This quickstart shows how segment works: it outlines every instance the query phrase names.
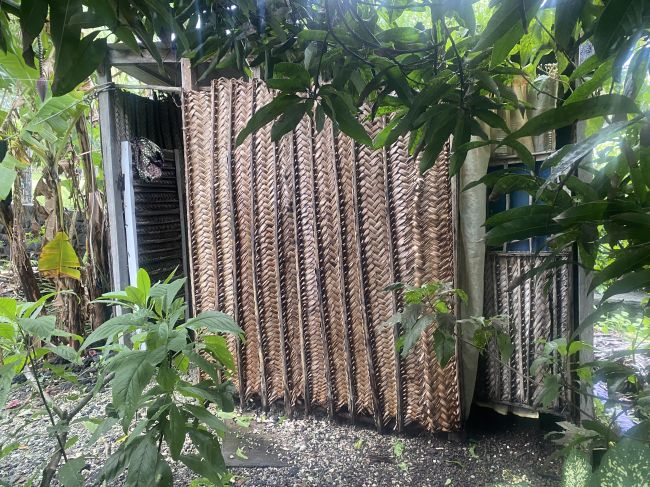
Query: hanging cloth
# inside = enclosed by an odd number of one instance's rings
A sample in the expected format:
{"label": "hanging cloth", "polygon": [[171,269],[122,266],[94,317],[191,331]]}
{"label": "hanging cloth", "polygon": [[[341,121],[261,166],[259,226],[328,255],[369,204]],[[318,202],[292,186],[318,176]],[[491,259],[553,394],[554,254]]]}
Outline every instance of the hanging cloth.
{"label": "hanging cloth", "polygon": [[163,154],[161,148],[150,140],[145,138],[135,138],[130,141],[132,153],[133,162],[140,178],[147,182],[152,182],[162,178],[164,161]]}

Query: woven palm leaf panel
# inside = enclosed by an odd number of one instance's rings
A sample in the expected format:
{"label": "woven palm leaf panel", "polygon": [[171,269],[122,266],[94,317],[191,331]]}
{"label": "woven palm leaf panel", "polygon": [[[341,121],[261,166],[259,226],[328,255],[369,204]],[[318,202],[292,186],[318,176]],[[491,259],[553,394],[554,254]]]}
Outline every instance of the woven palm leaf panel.
{"label": "woven palm leaf panel", "polygon": [[[401,299],[382,290],[391,282],[421,283],[436,279],[452,283],[454,275],[452,196],[445,151],[434,169],[421,178],[402,140],[387,151],[374,151],[357,144],[334,129],[328,120],[320,133],[306,116],[295,130],[276,143],[271,141],[269,125],[235,148],[234,139],[255,111],[270,101],[272,96],[261,83],[222,79],[214,82],[211,92],[185,92],[183,102],[193,295],[196,311],[219,309],[234,316],[247,335],[244,344],[231,344],[238,364],[234,379],[242,401],[257,397],[264,406],[281,399],[289,412],[296,408],[325,408],[330,414],[345,413],[353,417],[370,416],[379,429],[414,423],[431,430],[450,431],[460,427],[460,409],[457,364],[453,361],[441,371],[433,352],[431,330],[410,356],[403,360],[395,350],[396,331],[383,322],[402,306]],[[383,121],[365,122],[371,137],[384,127]]]}
{"label": "woven palm leaf panel", "polygon": [[[498,350],[491,350],[483,366],[479,368],[481,374],[482,390],[479,394],[491,402],[520,407],[535,407],[544,374],[543,369],[531,375],[531,363],[542,352],[545,342],[561,337],[569,338],[570,330],[570,266],[560,266],[528,279],[511,289],[512,284],[522,275],[541,265],[545,257],[543,253],[539,255],[491,251],[487,253],[485,275],[485,299],[484,304],[485,316],[508,316],[508,329],[514,350],[509,362],[504,364],[498,360]],[[568,398],[561,398],[554,406],[553,410],[562,411],[569,405]],[[565,373],[558,369],[554,373]]]}

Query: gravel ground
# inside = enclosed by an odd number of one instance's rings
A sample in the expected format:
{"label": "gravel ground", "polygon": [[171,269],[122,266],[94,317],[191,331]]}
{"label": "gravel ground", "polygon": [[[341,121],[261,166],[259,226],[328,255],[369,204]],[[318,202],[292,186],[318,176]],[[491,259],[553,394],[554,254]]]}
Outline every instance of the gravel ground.
{"label": "gravel ground", "polygon": [[[558,484],[559,461],[548,459],[555,448],[545,439],[537,423],[498,417],[478,417],[468,426],[468,441],[449,441],[446,435],[433,435],[420,432],[406,435],[381,435],[372,429],[315,416],[286,419],[279,410],[264,414],[257,409],[243,414],[250,419],[250,426],[236,430],[252,443],[260,442],[265,449],[285,463],[286,467],[232,468],[235,485],[252,486],[369,486],[482,486],[496,482],[528,480],[534,486],[552,486]],[[54,447],[54,440],[46,435],[49,425],[48,418],[40,408],[38,399],[27,383],[15,388],[10,404],[15,407],[0,412],[0,446],[20,438],[20,447],[0,461],[0,479],[13,486],[22,486],[32,477],[40,478],[40,472]],[[111,449],[122,433],[117,427],[92,446],[85,445],[92,434],[80,421],[71,427],[70,437],[79,439],[67,450],[70,458],[84,453],[89,461],[84,473],[90,486]],[[80,413],[85,417],[100,417],[110,397],[110,391],[103,391]],[[184,486],[195,476],[181,464],[173,466],[175,485]],[[58,398],[70,399],[73,392],[67,385],[49,382],[48,393]],[[237,462],[231,454],[227,462]],[[122,486],[122,479],[112,485]]]}

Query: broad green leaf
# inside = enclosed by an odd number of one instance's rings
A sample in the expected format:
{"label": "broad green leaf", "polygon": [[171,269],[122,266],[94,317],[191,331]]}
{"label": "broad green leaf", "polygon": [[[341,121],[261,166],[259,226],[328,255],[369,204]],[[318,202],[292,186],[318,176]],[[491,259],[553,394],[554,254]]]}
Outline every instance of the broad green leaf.
{"label": "broad green leaf", "polygon": [[507,333],[500,331],[496,331],[496,344],[500,354],[501,359],[504,363],[508,363],[511,357],[514,350],[514,346],[510,337]]}
{"label": "broad green leaf", "polygon": [[[433,315],[429,314],[424,315],[419,317],[415,323],[405,329],[401,342],[401,353],[402,357],[406,357],[417,342],[425,330],[433,323],[434,319]],[[406,324],[403,320],[403,324]]]}
{"label": "broad green leaf", "polygon": [[51,345],[46,347],[53,353],[66,360],[69,362],[79,365],[81,364],[81,358],[79,354],[73,347],[60,345],[54,346]]}
{"label": "broad green leaf", "polygon": [[[443,149],[445,144],[449,139],[454,130],[457,119],[450,117],[448,119],[442,120],[437,124],[430,137],[427,138],[427,144],[420,158],[419,167],[420,174],[422,174],[434,166],[439,156]],[[460,168],[461,164],[459,160],[456,167]]]}
{"label": "broad green leaf", "polygon": [[18,323],[24,331],[33,336],[38,337],[44,340],[48,340],[51,336],[55,329],[56,321],[56,317],[52,316],[42,316],[35,318],[19,318]]}
{"label": "broad green leaf", "polygon": [[120,334],[128,331],[139,324],[143,324],[143,320],[136,315],[131,313],[119,315],[106,321],[91,333],[84,341],[80,349],[81,351],[98,342],[104,340],[108,340],[108,344],[112,342],[114,338]]}
{"label": "broad green leaf", "polygon": [[225,423],[208,411],[205,407],[187,404],[182,407],[193,416],[220,435],[224,435],[227,431]]}
{"label": "broad green leaf", "polygon": [[334,119],[341,131],[359,143],[370,146],[372,145],[372,141],[365,130],[363,126],[352,112],[350,107],[336,93],[328,92],[324,95],[331,105],[333,111]]}
{"label": "broad green leaf", "polygon": [[549,408],[557,399],[559,395],[561,386],[560,380],[557,375],[546,375],[543,380],[543,385],[539,392],[535,402],[538,404],[542,404],[544,408]]}
{"label": "broad green leaf", "polygon": [[631,34],[634,29],[639,27],[643,21],[643,12],[645,0],[610,0],[606,4],[598,19],[594,28],[591,40],[597,54],[602,58],[606,56],[620,46],[625,39],[626,35]]}
{"label": "broad green leaf", "polygon": [[54,79],[52,85],[52,95],[59,96],[68,93],[92,74],[104,59],[108,48],[106,38],[95,39],[100,31],[94,31],[79,40],[74,40],[67,36],[63,38],[61,45],[57,45],[57,52],[54,69]]}
{"label": "broad green leaf", "polygon": [[142,487],[151,485],[151,481],[155,476],[158,454],[156,446],[151,436],[147,434],[137,445],[130,456],[126,486]]}
{"label": "broad green leaf", "polygon": [[157,464],[156,476],[155,483],[156,487],[173,487],[173,474],[171,468],[169,464],[163,456],[159,454]]}
{"label": "broad green leaf", "polygon": [[515,22],[521,23],[521,12],[523,8],[528,13],[531,9],[539,7],[541,0],[505,0],[500,3],[498,8],[490,18],[484,30],[480,36],[476,48],[478,50],[486,49],[492,46],[512,29]]}
{"label": "broad green leaf", "polygon": [[512,208],[495,214],[488,218],[485,223],[485,227],[493,227],[511,221],[521,219],[525,219],[530,217],[543,216],[550,218],[557,213],[558,209],[550,205],[530,205],[532,206],[527,206]]}
{"label": "broad green leaf", "polygon": [[594,73],[591,78],[581,83],[565,101],[564,105],[587,99],[597,90],[602,87],[603,83],[612,76],[612,71],[614,63],[614,58],[610,58],[609,60],[599,66]]}
{"label": "broad green leaf", "polygon": [[516,139],[527,136],[539,135],[552,130],[567,126],[578,121],[613,114],[639,113],[639,109],[631,99],[621,95],[612,94],[598,96],[566,105],[546,111],[529,120],[525,125],[505,138],[508,139]]}
{"label": "broad green leaf", "polygon": [[170,449],[170,454],[173,460],[178,460],[180,456],[185,440],[186,430],[186,422],[185,418],[176,405],[172,404],[169,410],[169,421],[167,442]]}
{"label": "broad green leaf", "polygon": [[65,232],[58,232],[53,239],[44,246],[40,255],[38,264],[39,272],[45,276],[53,278],[69,277],[80,279],[80,270],[81,265],[75,251],[70,242],[69,238]]}
{"label": "broad green leaf", "polygon": [[0,316],[12,321],[16,319],[17,311],[17,303],[14,298],[4,297],[0,297]]}
{"label": "broad green leaf", "polygon": [[155,370],[154,366],[150,363],[151,357],[149,351],[127,351],[119,354],[109,365],[109,370],[114,371],[115,376],[111,383],[113,403],[115,407],[123,410],[123,425],[130,425],[131,420],[140,402],[144,388],[148,385],[152,378]]}
{"label": "broad green leaf", "polygon": [[433,337],[434,339],[434,349],[437,361],[441,368],[445,368],[455,354],[455,350],[456,342],[454,336],[450,333],[439,327],[434,331]]}
{"label": "broad green leaf", "polygon": [[271,122],[281,114],[289,110],[300,102],[300,98],[294,95],[282,95],[275,98],[268,104],[256,111],[245,126],[237,136],[236,141],[237,147],[252,133]]}
{"label": "broad green leaf", "polygon": [[615,260],[600,271],[595,273],[589,288],[591,290],[595,288],[599,285],[611,279],[618,278],[630,272],[637,270],[642,266],[650,263],[650,248],[643,247],[627,249],[625,251],[619,252]]}
{"label": "broad green leaf", "polygon": [[137,273],[137,288],[145,295],[143,296],[148,297],[151,286],[151,282],[150,278],[148,274],[144,269],[140,268]]}
{"label": "broad green leaf", "polygon": [[650,287],[650,269],[643,269],[625,275],[620,279],[609,286],[603,294],[602,301],[605,301],[612,296],[625,293],[639,291],[644,291]]}
{"label": "broad green leaf", "polygon": [[573,448],[566,459],[564,464],[561,485],[561,487],[589,487],[590,479],[591,481],[592,469],[591,464],[585,454],[576,448]]}
{"label": "broad green leaf", "polygon": [[566,50],[570,47],[572,37],[576,28],[576,24],[579,19],[586,0],[571,0],[558,3],[556,7],[555,26],[555,39],[558,45],[561,49]]}
{"label": "broad green leaf", "polygon": [[549,215],[545,214],[539,214],[537,215],[532,215],[528,217],[506,222],[491,229],[487,232],[486,237],[487,244],[491,246],[497,246],[506,243],[541,235],[547,235],[555,233],[562,230],[562,227],[553,221]]}
{"label": "broad green leaf", "polygon": [[599,469],[595,472],[593,485],[612,487],[628,487],[648,485],[648,479],[650,479],[650,447],[646,444],[630,439],[624,439],[607,451],[602,460]]}
{"label": "broad green leaf", "polygon": [[283,136],[296,128],[304,116],[307,112],[309,107],[306,103],[298,103],[289,110],[285,111],[274,124],[271,131],[271,140],[275,142],[279,141]]}
{"label": "broad green leaf", "polygon": [[4,200],[8,197],[12,190],[17,174],[16,170],[9,167],[3,164],[0,164],[0,200]]}
{"label": "broad green leaf", "polygon": [[203,336],[203,341],[208,351],[223,365],[229,370],[234,370],[235,366],[234,361],[227,344],[226,340],[223,336],[215,335]]}
{"label": "broad green leaf", "polygon": [[211,333],[225,333],[239,335],[243,335],[243,330],[237,326],[233,319],[228,315],[224,313],[216,311],[206,311],[193,318],[189,319],[184,326],[194,329],[204,328]]}
{"label": "broad green leaf", "polygon": [[65,487],[83,487],[85,480],[84,476],[81,473],[82,468],[84,468],[86,461],[84,457],[69,458],[67,462],[61,466],[58,472],[58,478],[60,483]]}

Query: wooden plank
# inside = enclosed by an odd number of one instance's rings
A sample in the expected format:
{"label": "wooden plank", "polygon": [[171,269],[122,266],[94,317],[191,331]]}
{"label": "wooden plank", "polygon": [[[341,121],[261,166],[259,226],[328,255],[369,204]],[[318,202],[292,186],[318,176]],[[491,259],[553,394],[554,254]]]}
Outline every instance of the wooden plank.
{"label": "wooden plank", "polygon": [[[104,172],[109,226],[111,283],[114,290],[124,289],[128,284],[128,262],[125,233],[125,225],[123,213],[123,202],[121,186],[121,176],[120,151],[115,119],[115,93],[111,89],[101,90],[98,96],[99,118]],[[111,79],[109,66],[102,66],[98,71],[98,84],[110,87]],[[121,314],[120,310],[116,308],[116,313]]]}
{"label": "wooden plank", "polygon": [[136,223],[135,198],[133,187],[132,157],[130,145],[129,141],[121,141],[121,168],[124,182],[123,201],[127,256],[129,283],[133,286],[137,286],[137,275],[139,266],[138,257],[138,241]]}

